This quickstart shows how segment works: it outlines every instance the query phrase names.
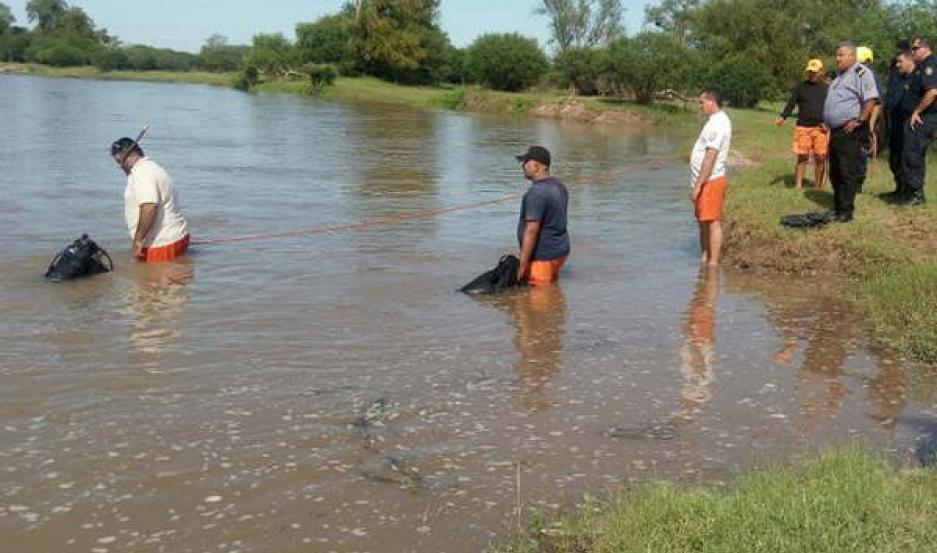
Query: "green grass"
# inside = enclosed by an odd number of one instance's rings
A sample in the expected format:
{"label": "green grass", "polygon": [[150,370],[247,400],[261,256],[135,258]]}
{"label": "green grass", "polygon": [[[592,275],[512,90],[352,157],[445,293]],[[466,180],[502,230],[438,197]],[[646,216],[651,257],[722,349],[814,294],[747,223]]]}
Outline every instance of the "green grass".
{"label": "green grass", "polygon": [[34,64],[24,64],[0,63],[0,74],[5,73],[49,77],[130,81],[163,82],[181,84],[201,84],[217,86],[231,86],[234,77],[234,73],[186,72],[154,71],[119,71],[103,72],[95,67],[88,66],[59,68]]}
{"label": "green grass", "polygon": [[587,501],[573,516],[552,520],[537,517],[529,532],[516,535],[509,544],[494,551],[517,553],[554,553],[699,552],[842,553],[937,552],[937,469],[897,470],[880,456],[854,449],[835,452],[786,468],[778,467],[751,472],[741,477],[729,489],[687,488],[661,482],[616,496],[605,502]]}
{"label": "green grass", "polygon": [[[937,269],[937,242],[934,238],[937,227],[937,155],[931,154],[926,192],[933,202],[922,208],[901,208],[887,204],[879,196],[895,188],[885,160],[876,160],[873,176],[867,180],[862,194],[857,197],[856,220],[846,225],[835,224],[807,231],[786,229],[779,224],[780,217],[786,214],[829,209],[833,201],[829,181],[824,190],[792,190],[793,156],[790,152],[792,129],[789,125],[779,129],[771,126],[774,111],[730,111],[735,127],[734,147],[757,163],[734,178],[727,203],[726,254],[729,260],[742,267],[800,274],[818,273],[837,280],[843,289],[853,294],[876,331],[875,336],[911,358],[937,363]],[[812,182],[812,166],[806,175]]]}

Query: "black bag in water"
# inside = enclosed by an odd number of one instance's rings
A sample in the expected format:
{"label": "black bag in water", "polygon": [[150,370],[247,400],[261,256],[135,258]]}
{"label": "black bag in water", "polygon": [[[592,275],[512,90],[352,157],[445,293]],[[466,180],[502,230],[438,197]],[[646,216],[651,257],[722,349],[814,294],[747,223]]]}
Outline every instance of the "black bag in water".
{"label": "black bag in water", "polygon": [[482,274],[461,288],[460,290],[468,294],[484,294],[502,291],[522,284],[517,279],[517,273],[520,266],[519,259],[513,255],[503,255],[499,261],[498,265],[493,269]]}
{"label": "black bag in water", "polygon": [[82,236],[54,257],[45,274],[46,279],[56,282],[75,279],[100,273],[112,271],[114,267],[113,262],[107,252],[101,248],[84,233]]}
{"label": "black bag in water", "polygon": [[831,220],[831,216],[829,212],[811,212],[809,213],[788,215],[781,217],[780,222],[782,225],[793,228],[810,228],[822,226],[828,224]]}

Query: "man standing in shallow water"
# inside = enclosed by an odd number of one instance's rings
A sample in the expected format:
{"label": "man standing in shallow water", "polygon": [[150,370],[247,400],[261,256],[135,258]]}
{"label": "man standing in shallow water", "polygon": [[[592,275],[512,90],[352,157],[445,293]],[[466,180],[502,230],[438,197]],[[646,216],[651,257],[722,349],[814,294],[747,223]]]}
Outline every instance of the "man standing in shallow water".
{"label": "man standing in shallow water", "polygon": [[140,261],[149,262],[170,261],[184,254],[188,247],[190,238],[187,223],[180,210],[172,179],[164,169],[146,156],[135,140],[125,137],[114,142],[110,149],[111,156],[128,177],[124,195],[125,203],[125,217],[132,240],[131,255]]}
{"label": "man standing in shallow water", "polygon": [[520,264],[517,278],[534,286],[546,285],[556,280],[570,252],[570,243],[567,228],[568,192],[564,184],[550,175],[551,155],[547,149],[532,145],[524,155],[515,157],[522,165],[525,177],[532,182],[522,201],[517,231],[520,248]]}
{"label": "man standing in shallow water", "polygon": [[700,110],[708,119],[693,148],[689,167],[691,179],[689,199],[694,206],[700,234],[701,262],[714,267],[719,264],[723,239],[723,232],[721,223],[725,193],[728,183],[726,172],[726,163],[731,142],[732,128],[730,119],[721,109],[722,100],[719,91],[712,89],[708,89],[701,92],[699,99]]}

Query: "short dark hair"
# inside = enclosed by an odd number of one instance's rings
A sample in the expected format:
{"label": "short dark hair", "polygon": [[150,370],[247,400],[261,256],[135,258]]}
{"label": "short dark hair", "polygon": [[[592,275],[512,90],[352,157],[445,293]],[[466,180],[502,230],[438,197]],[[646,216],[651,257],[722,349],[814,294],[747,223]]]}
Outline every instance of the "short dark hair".
{"label": "short dark hair", "polygon": [[917,42],[922,46],[924,46],[930,49],[933,49],[933,45],[931,39],[928,37],[923,35],[913,36],[912,43]]}
{"label": "short dark hair", "polygon": [[704,96],[708,98],[713,101],[721,108],[723,103],[723,97],[722,93],[718,88],[714,87],[709,87],[701,90],[700,96]]}
{"label": "short dark hair", "polygon": [[911,50],[906,48],[907,49],[903,49],[896,55],[896,59],[899,57],[905,57],[911,59],[913,59],[913,54]]}
{"label": "short dark hair", "polygon": [[112,156],[118,156],[125,157],[133,153],[135,153],[142,157],[144,153],[142,149],[136,141],[128,137],[122,137],[114,142],[111,146],[110,151]]}

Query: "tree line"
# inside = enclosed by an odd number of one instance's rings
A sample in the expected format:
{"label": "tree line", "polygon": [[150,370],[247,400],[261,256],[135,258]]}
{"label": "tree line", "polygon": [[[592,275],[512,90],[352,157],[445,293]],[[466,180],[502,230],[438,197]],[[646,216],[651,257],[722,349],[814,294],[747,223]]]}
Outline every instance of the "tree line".
{"label": "tree line", "polygon": [[937,0],[662,0],[646,9],[643,30],[627,37],[622,24],[625,11],[620,0],[541,0],[536,11],[550,30],[549,55],[535,40],[516,33],[484,33],[466,48],[456,48],[439,25],[440,0],[351,0],[336,13],[296,25],[293,38],[278,34],[256,34],[249,45],[233,45],[222,35],[209,36],[198,54],[138,45],[125,46],[95,23],[81,8],[60,0],[28,0],[26,10],[30,28],[17,25],[9,8],[0,2],[0,60],[42,63],[56,66],[94,65],[103,70],[238,71],[238,87],[247,89],[263,79],[310,78],[315,88],[328,85],[338,75],[368,75],[397,83],[427,85],[476,83],[493,89],[513,91],[536,87],[567,89],[578,94],[622,97],[645,103],[652,102],[663,92],[690,94],[704,86],[719,85],[731,104],[749,108],[763,99],[781,97],[800,76],[807,58],[825,58],[830,68],[836,44],[845,39],[871,47],[876,53],[876,69],[883,70],[898,40],[916,34],[937,35]]}

